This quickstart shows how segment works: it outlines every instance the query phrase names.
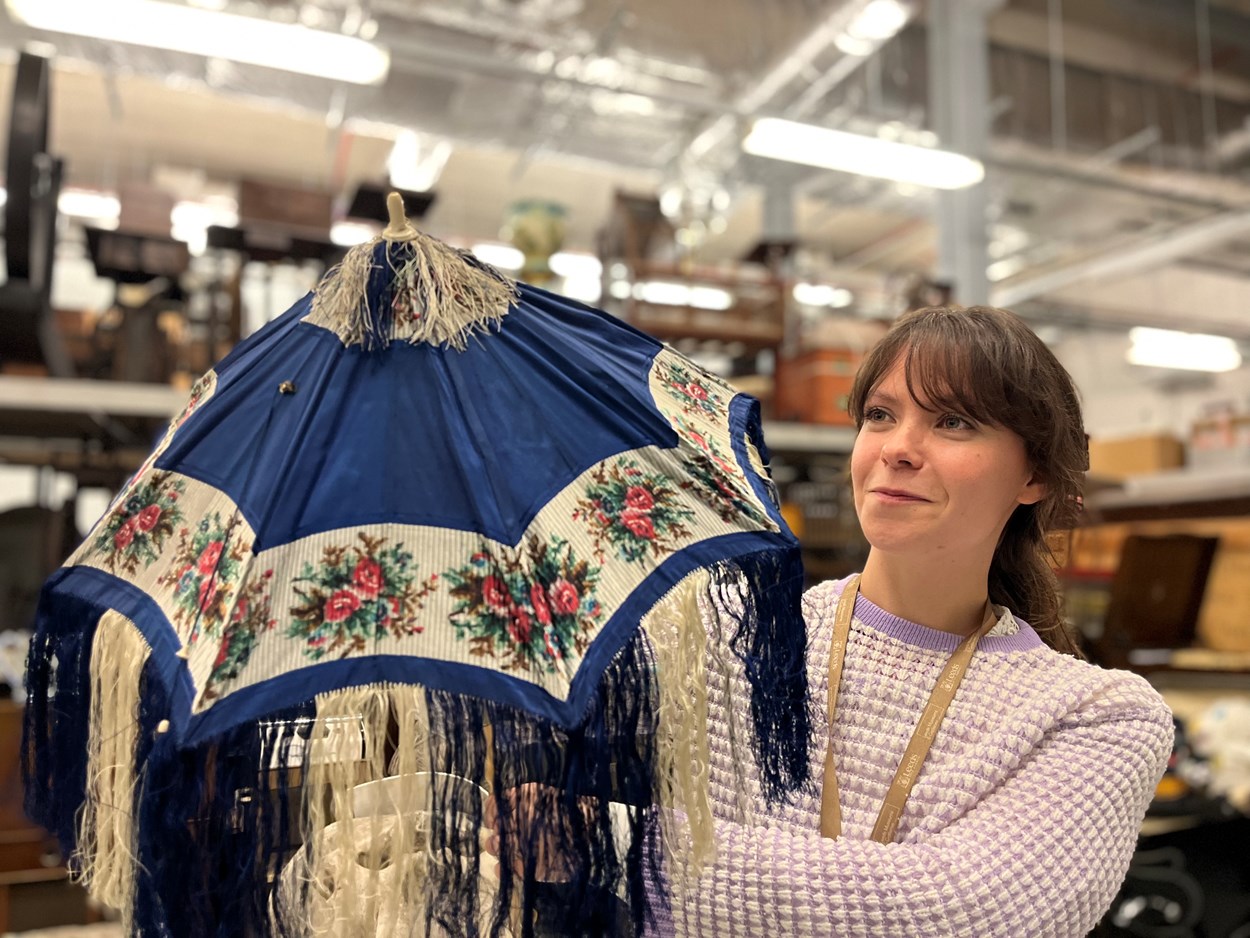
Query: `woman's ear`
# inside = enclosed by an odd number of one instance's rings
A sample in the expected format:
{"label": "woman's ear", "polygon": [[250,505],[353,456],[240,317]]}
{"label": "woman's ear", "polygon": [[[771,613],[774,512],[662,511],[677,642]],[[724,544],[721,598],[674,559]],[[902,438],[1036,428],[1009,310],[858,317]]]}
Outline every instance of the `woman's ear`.
{"label": "woman's ear", "polygon": [[1035,470],[1027,482],[1023,485],[1018,496],[1018,504],[1025,505],[1035,504],[1044,499],[1048,491],[1048,485]]}

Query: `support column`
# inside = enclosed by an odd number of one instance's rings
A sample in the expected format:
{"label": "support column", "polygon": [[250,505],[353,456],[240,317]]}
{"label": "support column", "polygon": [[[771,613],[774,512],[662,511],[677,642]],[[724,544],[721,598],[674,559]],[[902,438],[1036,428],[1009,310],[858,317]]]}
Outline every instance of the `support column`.
{"label": "support column", "polygon": [[[985,161],[988,154],[990,116],[989,57],[986,23],[988,15],[1003,5],[1003,0],[930,0],[928,7],[929,112],[931,129],[939,136],[941,146]],[[938,238],[937,278],[952,284],[954,302],[966,305],[989,303],[987,206],[989,200],[986,180],[974,186],[954,191],[939,190],[936,195],[936,222]]]}

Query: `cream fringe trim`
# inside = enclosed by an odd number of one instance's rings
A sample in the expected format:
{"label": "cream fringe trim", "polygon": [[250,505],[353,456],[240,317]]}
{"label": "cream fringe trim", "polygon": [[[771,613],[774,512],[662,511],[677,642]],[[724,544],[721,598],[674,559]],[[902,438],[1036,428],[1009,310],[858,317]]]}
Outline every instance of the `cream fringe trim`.
{"label": "cream fringe trim", "polygon": [[659,673],[660,705],[658,732],[657,800],[662,809],[679,808],[686,813],[686,825],[675,826],[671,810],[660,811],[667,855],[674,868],[696,876],[715,856],[715,837],[709,798],[709,743],[707,729],[707,692],[705,662],[706,632],[698,601],[708,587],[709,573],[701,569],[690,574],[674,587],[644,618],[642,626],[653,647]]}
{"label": "cream fringe trim", "polygon": [[[492,268],[475,266],[460,251],[420,232],[408,244],[414,256],[390,274],[395,278],[395,307],[389,335],[378,337],[384,345],[394,340],[450,346],[463,351],[471,334],[487,330],[501,321],[517,297],[517,285]],[[374,314],[368,307],[367,286],[375,269],[374,250],[382,241],[381,237],[351,249],[340,264],[328,271],[315,289],[311,312],[305,320],[334,332],[348,345],[366,343],[373,330]]]}
{"label": "cream fringe trim", "polygon": [[85,802],[80,813],[76,853],[77,877],[96,900],[121,911],[129,920],[135,897],[137,860],[136,853],[136,825],[133,813],[137,781],[135,762],[139,731],[139,701],[141,672],[152,650],[132,621],[112,609],[101,616],[93,641],[90,664],[91,690]]}
{"label": "cream fringe trim", "polygon": [[[307,923],[304,935],[360,938],[409,933],[424,919],[427,847],[420,839],[420,813],[432,809],[432,790],[417,773],[428,770],[428,718],[422,688],[402,685],[377,685],[322,694],[317,699],[317,712],[304,762],[305,813],[303,826],[305,847],[280,875],[277,900],[285,909],[294,910]],[[372,787],[381,802],[358,814],[353,805],[354,792],[362,783],[378,781],[390,775],[385,784]],[[384,763],[387,734],[393,731],[396,750],[389,766]]]}

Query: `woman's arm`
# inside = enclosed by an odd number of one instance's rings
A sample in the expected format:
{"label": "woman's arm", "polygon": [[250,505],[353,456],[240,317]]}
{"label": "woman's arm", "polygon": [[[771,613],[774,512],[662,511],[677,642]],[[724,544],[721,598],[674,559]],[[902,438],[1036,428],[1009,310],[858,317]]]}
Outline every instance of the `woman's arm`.
{"label": "woman's arm", "polygon": [[677,935],[856,936],[978,936],[1077,938],[1086,934],[1110,905],[1122,881],[1143,816],[1172,746],[1172,725],[1165,707],[1078,714],[1052,731],[1011,776],[967,814],[936,835],[916,833],[903,843],[884,845],[869,841],[828,840],[815,833],[775,828],[750,828],[718,820],[716,862],[684,890],[674,882],[673,917]]}

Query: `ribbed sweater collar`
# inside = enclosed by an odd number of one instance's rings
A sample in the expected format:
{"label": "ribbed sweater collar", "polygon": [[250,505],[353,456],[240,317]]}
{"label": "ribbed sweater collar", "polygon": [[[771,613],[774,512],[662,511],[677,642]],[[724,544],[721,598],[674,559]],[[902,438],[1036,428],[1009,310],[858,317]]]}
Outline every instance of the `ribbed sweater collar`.
{"label": "ribbed sweater collar", "polygon": [[[917,648],[936,651],[953,652],[960,642],[960,636],[934,629],[896,616],[876,605],[861,594],[857,596],[854,613],[856,619],[864,625]],[[989,636],[983,639],[978,647],[978,651],[993,653],[1025,652],[1045,645],[1030,625],[1013,614],[1018,627],[1014,634]],[[836,595],[840,595],[850,576],[832,584]]]}

